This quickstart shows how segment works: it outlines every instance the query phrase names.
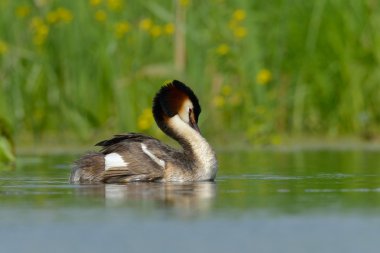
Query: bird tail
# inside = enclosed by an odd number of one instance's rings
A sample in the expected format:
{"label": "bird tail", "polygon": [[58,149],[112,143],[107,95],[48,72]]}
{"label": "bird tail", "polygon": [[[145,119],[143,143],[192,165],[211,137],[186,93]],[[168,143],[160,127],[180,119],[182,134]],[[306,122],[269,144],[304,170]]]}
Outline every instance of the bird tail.
{"label": "bird tail", "polygon": [[86,183],[101,182],[101,177],[103,173],[105,166],[105,162],[104,155],[99,152],[90,152],[83,156],[75,162],[72,168],[70,179],[70,183]]}

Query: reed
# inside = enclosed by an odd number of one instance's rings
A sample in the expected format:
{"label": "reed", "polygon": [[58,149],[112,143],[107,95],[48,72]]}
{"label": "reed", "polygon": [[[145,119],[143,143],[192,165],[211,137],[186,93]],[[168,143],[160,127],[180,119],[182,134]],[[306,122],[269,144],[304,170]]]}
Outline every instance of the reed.
{"label": "reed", "polygon": [[142,131],[154,134],[158,132],[150,115],[146,112],[157,89],[168,79],[179,79],[191,85],[199,95],[204,109],[200,124],[206,135],[217,138],[221,144],[225,142],[221,136],[236,136],[239,141],[246,140],[250,143],[281,143],[284,136],[302,134],[336,136],[351,135],[372,138],[379,132],[380,114],[380,98],[379,45],[380,4],[373,0],[350,1],[338,0],[304,1],[300,0],[250,1],[193,1],[189,0],[167,1],[132,1],[110,0],[70,1],[56,0],[15,1],[5,0],[0,2],[0,117],[10,124],[17,139],[33,136],[35,142],[44,137],[53,137],[61,141],[75,138],[81,141],[93,139],[95,135],[104,135],[110,132]]}

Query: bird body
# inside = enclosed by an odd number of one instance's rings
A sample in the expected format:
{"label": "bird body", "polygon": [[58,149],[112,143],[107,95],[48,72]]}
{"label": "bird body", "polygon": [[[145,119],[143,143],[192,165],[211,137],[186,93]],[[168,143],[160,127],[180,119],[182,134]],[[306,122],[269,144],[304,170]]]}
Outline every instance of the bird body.
{"label": "bird body", "polygon": [[98,152],[92,152],[85,155],[76,161],[71,174],[70,181],[74,183],[123,183],[141,181],[176,182],[203,181],[214,180],[217,170],[217,162],[215,153],[207,141],[200,133],[197,123],[201,109],[197,98],[191,89],[179,81],[174,81],[162,87],[155,97],[153,103],[153,116],[161,130],[174,139],[182,146],[181,150],[175,149],[152,137],[142,134],[132,133],[117,135],[110,139],[97,143],[103,148]]}

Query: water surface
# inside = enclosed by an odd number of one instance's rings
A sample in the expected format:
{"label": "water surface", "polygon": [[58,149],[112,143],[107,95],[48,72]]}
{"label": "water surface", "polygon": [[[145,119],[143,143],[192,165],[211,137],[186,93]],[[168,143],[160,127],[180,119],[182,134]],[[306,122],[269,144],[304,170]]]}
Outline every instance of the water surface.
{"label": "water surface", "polygon": [[343,252],[380,252],[380,242],[377,237],[380,233],[380,152],[368,150],[340,151],[264,151],[219,153],[220,168],[216,182],[185,184],[137,183],[125,185],[68,185],[69,165],[76,157],[72,155],[21,156],[14,169],[1,168],[0,173],[0,252],[104,252],[108,251],[139,252],[151,251],[160,252]]}

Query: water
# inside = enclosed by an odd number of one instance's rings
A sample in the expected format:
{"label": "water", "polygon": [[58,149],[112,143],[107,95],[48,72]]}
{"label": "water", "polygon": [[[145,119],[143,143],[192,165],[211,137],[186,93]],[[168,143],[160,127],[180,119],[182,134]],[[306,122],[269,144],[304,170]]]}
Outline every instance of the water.
{"label": "water", "polygon": [[124,185],[89,185],[81,186],[68,184],[69,164],[77,157],[72,155],[38,156],[22,156],[14,169],[0,168],[0,252],[129,252],[309,252],[379,252],[380,248],[380,165],[380,151],[363,150],[347,151],[267,151],[219,153],[220,169],[215,183],[176,184],[143,183]]}

